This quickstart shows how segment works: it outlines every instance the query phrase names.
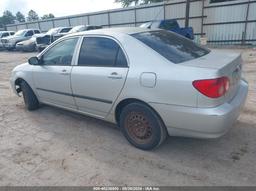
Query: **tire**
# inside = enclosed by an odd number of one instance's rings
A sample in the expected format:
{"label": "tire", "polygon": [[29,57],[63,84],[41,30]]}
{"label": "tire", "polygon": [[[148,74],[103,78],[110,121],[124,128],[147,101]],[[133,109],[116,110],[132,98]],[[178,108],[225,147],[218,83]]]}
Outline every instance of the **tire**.
{"label": "tire", "polygon": [[36,96],[30,86],[24,81],[22,81],[20,85],[22,92],[24,100],[25,105],[28,110],[31,111],[35,110],[39,108],[39,102]]}
{"label": "tire", "polygon": [[161,145],[167,136],[167,132],[165,126],[160,118],[151,108],[144,104],[139,102],[134,102],[124,107],[121,112],[120,121],[120,127],[123,134],[130,143],[137,148],[144,150],[151,150]]}

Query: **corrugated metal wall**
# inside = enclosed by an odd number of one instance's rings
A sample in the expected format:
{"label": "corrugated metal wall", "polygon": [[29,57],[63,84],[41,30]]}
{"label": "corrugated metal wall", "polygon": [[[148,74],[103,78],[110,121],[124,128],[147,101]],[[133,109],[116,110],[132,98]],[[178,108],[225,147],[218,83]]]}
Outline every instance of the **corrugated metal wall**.
{"label": "corrugated metal wall", "polygon": [[236,44],[246,43],[251,42],[251,43],[256,41],[256,1],[250,0],[235,0],[237,1],[232,1],[224,3],[218,3],[210,4],[209,1],[205,1],[204,12],[206,16],[204,20],[203,27],[204,32],[205,32],[209,42],[213,43]]}
{"label": "corrugated metal wall", "polygon": [[[256,0],[238,0],[221,3],[210,3],[210,0],[191,0],[190,17],[189,23],[194,29],[195,35],[197,40],[202,36],[206,36],[210,43],[223,43],[227,44],[242,43],[256,43]],[[18,30],[26,28],[38,28],[44,32],[53,27],[64,26],[74,26],[83,24],[98,25],[106,27],[138,26],[143,23],[151,20],[162,19],[177,19],[180,25],[184,28],[185,18],[185,10],[186,4],[185,0],[171,0],[164,3],[160,3],[126,8],[79,15],[75,15],[68,17],[54,18],[56,19],[51,20],[6,26],[8,30]]]}

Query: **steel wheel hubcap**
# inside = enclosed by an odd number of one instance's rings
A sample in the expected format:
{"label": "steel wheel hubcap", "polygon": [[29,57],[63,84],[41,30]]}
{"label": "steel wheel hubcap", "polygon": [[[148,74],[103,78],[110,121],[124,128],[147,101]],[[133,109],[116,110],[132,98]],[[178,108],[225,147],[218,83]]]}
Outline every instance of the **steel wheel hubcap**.
{"label": "steel wheel hubcap", "polygon": [[135,141],[141,143],[146,143],[150,141],[152,137],[152,128],[148,120],[144,114],[140,112],[131,112],[126,118],[125,123],[125,127],[127,130],[130,137]]}

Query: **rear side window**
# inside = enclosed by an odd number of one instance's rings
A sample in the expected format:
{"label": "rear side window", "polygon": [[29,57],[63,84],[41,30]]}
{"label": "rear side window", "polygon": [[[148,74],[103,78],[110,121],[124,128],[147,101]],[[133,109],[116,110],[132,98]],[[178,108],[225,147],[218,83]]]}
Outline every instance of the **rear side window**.
{"label": "rear side window", "polygon": [[141,33],[133,34],[132,36],[145,44],[163,56],[170,61],[176,64],[180,63],[201,57],[209,53],[210,51],[194,43],[194,42],[182,37],[181,36],[171,32],[162,30],[160,31],[154,31]]}
{"label": "rear side window", "polygon": [[72,29],[70,28],[65,28],[61,30],[60,33],[66,33],[70,31]]}
{"label": "rear side window", "polygon": [[127,67],[128,66],[126,58],[121,48],[119,48],[116,60],[116,66],[119,67]]}
{"label": "rear side window", "polygon": [[122,50],[117,43],[113,40],[108,38],[98,37],[86,37],[88,38],[84,38],[81,48],[79,58],[78,65],[81,66],[112,67],[126,67],[127,65],[126,59]]}
{"label": "rear side window", "polygon": [[174,20],[165,20],[167,21],[163,21],[160,26],[161,29],[170,30],[177,28],[179,28],[179,27],[178,23]]}

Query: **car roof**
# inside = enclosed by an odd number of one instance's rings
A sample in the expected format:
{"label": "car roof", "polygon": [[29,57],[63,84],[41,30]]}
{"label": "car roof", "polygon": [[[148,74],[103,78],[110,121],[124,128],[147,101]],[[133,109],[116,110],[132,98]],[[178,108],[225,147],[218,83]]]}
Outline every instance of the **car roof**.
{"label": "car roof", "polygon": [[93,30],[80,32],[78,33],[67,35],[70,36],[75,36],[79,34],[80,35],[92,34],[97,35],[105,35],[118,34],[116,33],[122,34],[126,34],[130,35],[138,33],[146,32],[150,31],[154,31],[153,30],[144,28],[136,27],[123,27],[121,28],[108,28]]}

